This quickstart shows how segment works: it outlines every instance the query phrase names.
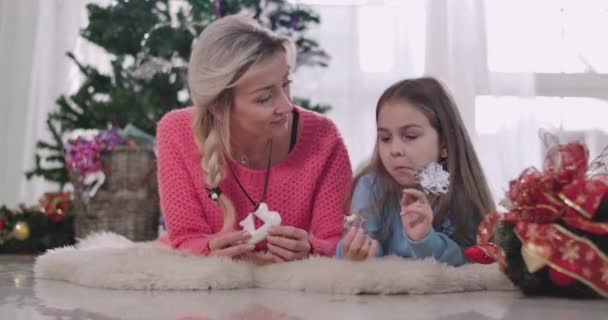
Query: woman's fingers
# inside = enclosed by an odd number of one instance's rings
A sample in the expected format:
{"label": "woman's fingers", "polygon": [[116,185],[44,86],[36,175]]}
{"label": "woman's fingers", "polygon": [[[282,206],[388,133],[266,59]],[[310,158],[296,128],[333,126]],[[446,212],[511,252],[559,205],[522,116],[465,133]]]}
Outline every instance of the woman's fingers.
{"label": "woman's fingers", "polygon": [[268,247],[268,250],[282,259],[286,261],[289,261],[296,260],[298,257],[297,253],[293,251],[287,250],[278,246],[269,243],[267,247]]}
{"label": "woman's fingers", "polygon": [[300,240],[295,240],[278,236],[269,236],[266,240],[271,244],[282,248],[287,250],[296,252],[305,251],[308,249],[305,242]]}
{"label": "woman's fingers", "polygon": [[298,228],[290,226],[273,226],[269,228],[268,233],[271,236],[279,236],[288,238],[296,240],[304,240],[308,238],[308,234],[305,230]]}
{"label": "woman's fingers", "polygon": [[236,245],[228,247],[224,249],[215,250],[211,252],[212,257],[213,256],[224,256],[233,257],[240,256],[246,253],[251,252],[255,249],[255,245],[251,244],[238,244],[240,245]]}
{"label": "woman's fingers", "polygon": [[245,242],[251,238],[251,234],[247,231],[235,231],[216,235],[213,239],[211,239],[209,243],[209,247],[212,251],[215,250],[223,249],[230,246],[235,243],[240,242]]}

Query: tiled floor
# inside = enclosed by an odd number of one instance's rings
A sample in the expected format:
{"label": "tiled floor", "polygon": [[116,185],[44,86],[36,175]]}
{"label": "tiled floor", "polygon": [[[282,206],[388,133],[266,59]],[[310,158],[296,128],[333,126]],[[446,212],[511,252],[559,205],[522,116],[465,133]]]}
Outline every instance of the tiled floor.
{"label": "tiled floor", "polygon": [[92,289],[61,282],[35,280],[32,275],[33,257],[0,255],[0,320],[29,319],[33,320],[44,319],[169,319],[173,320],[242,319],[268,320],[299,319],[460,319],[464,320],[501,319],[535,320],[608,319],[608,301],[574,301],[561,299],[525,298],[516,292],[483,292],[417,296],[344,296],[255,289],[230,291],[159,291],[153,292]]}

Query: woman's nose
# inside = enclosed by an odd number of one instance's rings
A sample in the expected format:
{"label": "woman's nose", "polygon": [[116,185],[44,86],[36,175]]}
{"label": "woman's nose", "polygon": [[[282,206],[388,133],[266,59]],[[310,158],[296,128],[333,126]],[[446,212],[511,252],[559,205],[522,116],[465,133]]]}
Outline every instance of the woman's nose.
{"label": "woman's nose", "polygon": [[282,114],[286,113],[291,112],[293,108],[293,104],[290,97],[288,92],[283,91],[280,95],[278,102],[277,100],[278,105],[276,110],[275,111],[276,114]]}

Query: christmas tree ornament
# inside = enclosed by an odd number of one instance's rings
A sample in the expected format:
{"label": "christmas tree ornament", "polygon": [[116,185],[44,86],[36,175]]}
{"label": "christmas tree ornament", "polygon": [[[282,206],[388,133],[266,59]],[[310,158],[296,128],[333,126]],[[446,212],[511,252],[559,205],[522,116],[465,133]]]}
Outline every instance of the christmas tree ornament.
{"label": "christmas tree ornament", "polygon": [[12,234],[13,234],[13,237],[19,240],[23,241],[28,239],[30,235],[30,230],[29,226],[26,222],[22,221],[18,221],[14,226]]}
{"label": "christmas tree ornament", "polygon": [[553,283],[561,287],[568,287],[575,283],[577,280],[561,272],[554,268],[549,268],[549,276]]}
{"label": "christmas tree ornament", "polygon": [[52,221],[56,223],[62,221],[65,217],[67,213],[71,199],[71,193],[67,192],[48,192],[44,193],[40,200],[40,211],[48,217]]}

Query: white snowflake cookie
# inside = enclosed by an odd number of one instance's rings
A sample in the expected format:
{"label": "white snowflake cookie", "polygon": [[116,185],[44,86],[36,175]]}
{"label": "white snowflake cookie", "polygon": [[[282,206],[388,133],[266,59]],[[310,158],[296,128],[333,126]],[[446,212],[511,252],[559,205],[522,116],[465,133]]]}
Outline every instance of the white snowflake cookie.
{"label": "white snowflake cookie", "polygon": [[425,192],[437,195],[447,193],[449,188],[449,173],[443,169],[441,165],[435,162],[432,162],[424,168],[418,171],[417,178],[418,182]]}

